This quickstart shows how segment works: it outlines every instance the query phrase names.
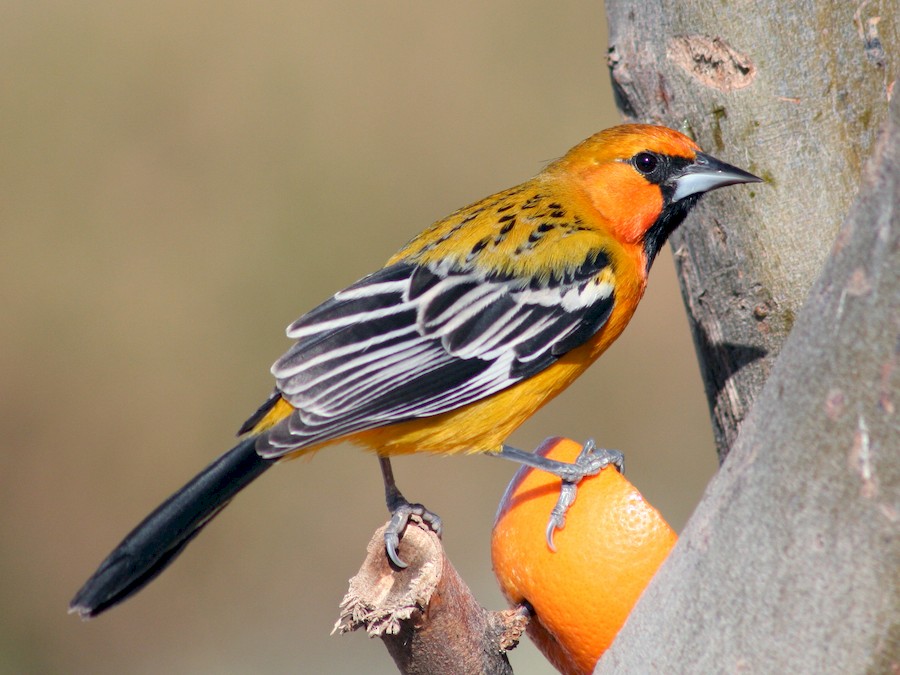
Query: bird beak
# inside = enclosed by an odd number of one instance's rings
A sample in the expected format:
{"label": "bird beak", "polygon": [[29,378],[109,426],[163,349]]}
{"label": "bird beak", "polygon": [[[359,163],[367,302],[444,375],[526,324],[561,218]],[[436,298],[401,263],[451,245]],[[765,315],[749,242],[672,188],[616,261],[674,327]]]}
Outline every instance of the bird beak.
{"label": "bird beak", "polygon": [[748,172],[728,164],[702,152],[698,152],[693,163],[687,166],[672,182],[676,188],[671,201],[675,202],[694,194],[701,194],[714,189],[730,185],[742,183],[763,182],[760,178]]}

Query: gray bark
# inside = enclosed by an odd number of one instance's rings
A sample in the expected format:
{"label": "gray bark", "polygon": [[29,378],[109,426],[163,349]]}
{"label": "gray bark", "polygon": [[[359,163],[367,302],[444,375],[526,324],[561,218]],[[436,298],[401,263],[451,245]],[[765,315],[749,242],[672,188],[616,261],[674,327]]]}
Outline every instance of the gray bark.
{"label": "gray bark", "polygon": [[607,0],[611,75],[622,111],[628,119],[660,123],[687,131],[709,152],[755,173],[768,182],[754,190],[725,190],[709,196],[672,240],[708,395],[720,460],[727,454],[755,397],[766,380],[856,192],[860,170],[885,119],[888,95],[895,77],[900,18],[895,2],[801,2],[781,3]]}
{"label": "gray bark", "polygon": [[[897,410],[900,360],[900,100],[890,106],[890,118],[864,173],[860,195],[835,240],[829,257],[731,451],[669,559],[645,593],[609,652],[601,659],[595,673],[891,673],[900,671],[900,423]],[[820,164],[818,184],[800,179],[803,193],[826,193],[831,185],[831,166]],[[817,194],[803,194],[797,200],[829,199]],[[827,212],[823,227],[832,222],[833,212]],[[837,189],[846,189],[838,170]]]}

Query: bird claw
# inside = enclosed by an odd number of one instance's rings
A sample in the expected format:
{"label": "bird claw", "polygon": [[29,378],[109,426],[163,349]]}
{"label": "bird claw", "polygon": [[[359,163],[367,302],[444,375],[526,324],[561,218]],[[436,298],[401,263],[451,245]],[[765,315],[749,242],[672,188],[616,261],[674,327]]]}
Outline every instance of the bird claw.
{"label": "bird claw", "polygon": [[398,551],[400,539],[411,518],[414,518],[441,538],[442,532],[442,521],[438,515],[430,511],[423,505],[419,503],[410,503],[405,500],[394,505],[391,512],[391,518],[385,529],[384,536],[386,554],[392,563],[401,570],[409,565],[399,557]]}
{"label": "bird claw", "polygon": [[590,438],[584,445],[572,468],[577,467],[578,471],[573,471],[573,477],[567,480],[577,483],[586,476],[598,474],[605,466],[613,465],[620,473],[624,473],[624,456],[620,451],[597,447],[594,441]]}
{"label": "bird claw", "polygon": [[546,529],[546,539],[550,550],[555,552],[556,548],[553,539],[553,535],[556,529],[562,529],[565,525],[565,518],[567,510],[575,500],[577,491],[577,487],[575,483],[567,481],[563,481],[560,490],[560,494],[557,502],[551,512]]}
{"label": "bird claw", "polygon": [[585,477],[597,474],[603,469],[610,465],[616,468],[622,474],[624,470],[624,457],[621,452],[597,447],[593,440],[587,440],[575,461],[565,473],[567,475],[561,475],[562,483],[558,500],[551,512],[545,533],[547,543],[551,551],[556,551],[553,536],[556,530],[564,528],[566,512],[576,499],[578,483]]}

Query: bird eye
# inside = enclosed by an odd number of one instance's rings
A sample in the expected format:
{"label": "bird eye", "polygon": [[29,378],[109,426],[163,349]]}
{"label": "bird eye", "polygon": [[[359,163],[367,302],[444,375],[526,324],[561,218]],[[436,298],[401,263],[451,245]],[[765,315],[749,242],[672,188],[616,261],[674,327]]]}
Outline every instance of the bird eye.
{"label": "bird eye", "polygon": [[659,160],[655,155],[645,152],[641,152],[634,156],[633,160],[633,164],[637,170],[643,174],[648,175],[652,173],[657,168]]}

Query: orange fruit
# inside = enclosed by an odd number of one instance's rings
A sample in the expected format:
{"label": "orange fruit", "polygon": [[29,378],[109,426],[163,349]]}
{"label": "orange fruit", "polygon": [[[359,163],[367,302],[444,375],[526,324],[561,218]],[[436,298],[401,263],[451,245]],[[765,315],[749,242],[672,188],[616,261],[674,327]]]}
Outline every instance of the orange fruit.
{"label": "orange fruit", "polygon": [[[549,515],[559,495],[561,480],[544,471],[523,467],[515,474],[501,502],[492,533],[492,557],[494,572],[507,599],[514,606],[527,601],[535,611],[527,629],[529,636],[558,671],[569,674],[590,673],[616,635],[639,597],[678,539],[674,531],[628,480],[613,467],[607,467],[598,474],[584,479],[579,485],[576,500],[567,512],[565,526],[554,534],[555,553],[548,546],[545,535]],[[534,452],[556,460],[574,462],[583,446],[569,439],[549,438]]]}

